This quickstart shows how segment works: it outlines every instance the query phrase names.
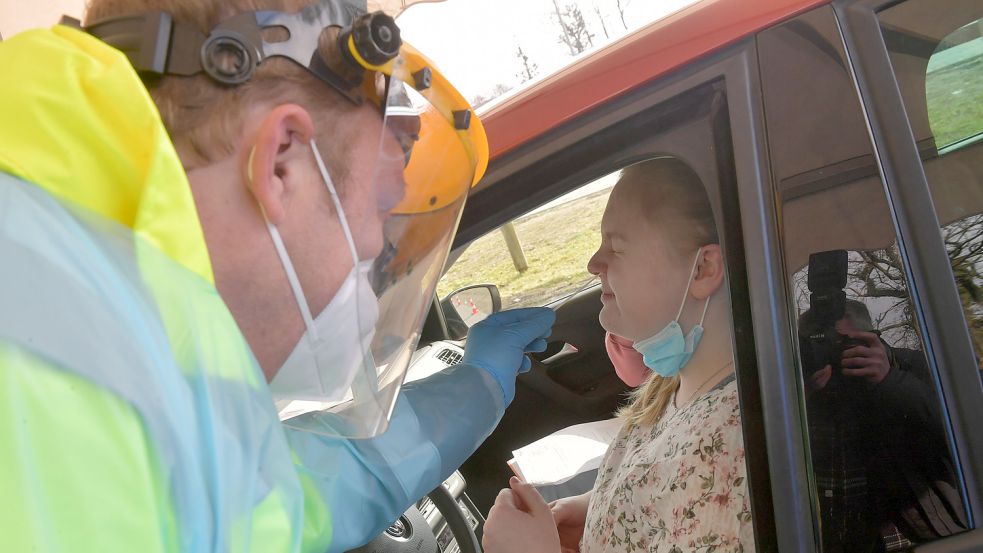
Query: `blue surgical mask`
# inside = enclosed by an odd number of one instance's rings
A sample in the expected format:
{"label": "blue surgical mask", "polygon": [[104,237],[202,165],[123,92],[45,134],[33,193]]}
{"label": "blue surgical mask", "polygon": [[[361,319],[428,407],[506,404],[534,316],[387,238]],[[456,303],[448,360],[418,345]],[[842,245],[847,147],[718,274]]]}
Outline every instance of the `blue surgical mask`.
{"label": "blue surgical mask", "polygon": [[678,375],[681,370],[690,360],[703,335],[704,330],[703,326],[710,301],[708,297],[699,323],[692,328],[685,336],[678,321],[682,313],[702,250],[701,247],[697,253],[677,316],[660,331],[651,337],[634,343],[633,348],[643,355],[643,361],[646,366],[660,376],[669,378]]}

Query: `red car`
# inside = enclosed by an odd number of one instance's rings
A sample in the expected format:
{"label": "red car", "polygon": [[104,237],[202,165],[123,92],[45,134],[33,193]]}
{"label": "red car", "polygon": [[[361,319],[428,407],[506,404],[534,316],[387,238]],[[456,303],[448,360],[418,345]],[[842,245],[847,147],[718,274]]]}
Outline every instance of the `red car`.
{"label": "red car", "polygon": [[[698,172],[709,190],[727,261],[739,386],[757,551],[817,552],[882,550],[983,551],[983,533],[974,522],[983,516],[983,400],[980,366],[983,338],[983,86],[983,4],[977,0],[705,0],[650,25],[499,102],[482,114],[493,154],[489,170],[467,202],[443,291],[469,286],[468,298],[484,293],[486,307],[545,304],[578,290],[589,277],[582,269],[531,292],[515,288],[516,273],[496,229],[511,221],[525,247],[529,274],[550,260],[543,252],[574,247],[582,231],[595,234],[612,175],[628,165],[655,156],[679,156]],[[461,469],[468,486],[460,494],[477,526],[510,474],[506,465],[514,449],[568,425],[611,417],[625,391],[605,354],[598,285],[556,304],[558,320],[550,348],[520,380],[516,398],[496,432]],[[826,290],[812,290],[809,275],[843,266],[845,285],[833,290],[863,304],[895,361],[909,369],[916,400],[878,401],[844,415],[839,428],[863,427],[878,419],[887,448],[830,439],[827,416],[807,401],[804,386],[820,357],[844,346],[830,329],[800,328],[800,317]],[[439,351],[465,330],[452,310],[434,310],[426,339]],[[862,498],[849,496],[848,464],[859,471]],[[914,497],[904,512],[886,507],[896,492]],[[502,281],[492,281],[488,264],[505,263]],[[919,426],[918,405],[931,414],[932,427]],[[597,243],[585,243],[579,253],[583,267]],[[872,543],[857,528],[876,529]]]}

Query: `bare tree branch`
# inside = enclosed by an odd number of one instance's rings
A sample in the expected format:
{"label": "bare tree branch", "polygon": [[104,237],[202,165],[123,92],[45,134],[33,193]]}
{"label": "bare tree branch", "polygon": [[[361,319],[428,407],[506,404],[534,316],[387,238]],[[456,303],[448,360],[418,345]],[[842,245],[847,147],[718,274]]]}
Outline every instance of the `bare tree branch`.
{"label": "bare tree branch", "polygon": [[557,0],[553,0],[554,13],[561,28],[561,33],[559,37],[560,42],[566,45],[570,51],[571,55],[576,55],[593,46],[593,36],[589,31],[580,8],[577,4],[566,4],[562,10]]}
{"label": "bare tree branch", "polygon": [[601,12],[600,7],[599,9],[596,4],[593,5],[594,11],[597,16],[598,20],[600,21],[601,27],[606,39],[610,41],[610,36],[606,27],[606,22],[605,24],[604,18]]}
{"label": "bare tree branch", "polygon": [[629,30],[627,24],[625,20],[625,10],[628,6],[629,2],[628,0],[623,1],[621,0],[615,0],[616,6],[620,16],[621,21],[625,30]]}
{"label": "bare tree branch", "polygon": [[530,60],[529,56],[525,53],[521,46],[517,46],[517,57],[523,66],[522,70],[518,75],[523,83],[533,79],[538,73],[538,66]]}

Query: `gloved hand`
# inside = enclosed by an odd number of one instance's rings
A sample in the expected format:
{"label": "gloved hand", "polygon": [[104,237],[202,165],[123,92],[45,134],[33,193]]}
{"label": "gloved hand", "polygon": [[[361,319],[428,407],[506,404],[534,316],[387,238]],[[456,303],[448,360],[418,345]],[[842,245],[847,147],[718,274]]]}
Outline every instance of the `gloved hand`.
{"label": "gloved hand", "polygon": [[474,326],[469,331],[462,363],[474,365],[483,369],[492,375],[502,388],[506,405],[510,404],[515,395],[515,379],[518,373],[527,372],[531,367],[531,361],[524,353],[545,351],[547,344],[546,339],[550,334],[556,315],[552,309],[540,307],[508,310],[491,315]]}

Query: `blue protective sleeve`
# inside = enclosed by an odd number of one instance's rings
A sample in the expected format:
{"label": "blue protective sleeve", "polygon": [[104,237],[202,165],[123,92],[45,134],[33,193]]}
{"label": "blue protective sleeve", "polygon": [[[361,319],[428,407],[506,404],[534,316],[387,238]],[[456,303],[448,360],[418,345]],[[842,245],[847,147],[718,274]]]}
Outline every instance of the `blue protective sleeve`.
{"label": "blue protective sleeve", "polygon": [[473,453],[500,421],[505,405],[500,386],[485,370],[462,363],[425,379],[405,385],[398,399],[388,430],[376,439],[348,440],[285,428],[288,440],[299,460],[298,471],[312,482],[322,501],[327,504],[331,516],[332,536],[329,552],[342,552],[359,546],[374,538],[415,502],[441,483]]}

